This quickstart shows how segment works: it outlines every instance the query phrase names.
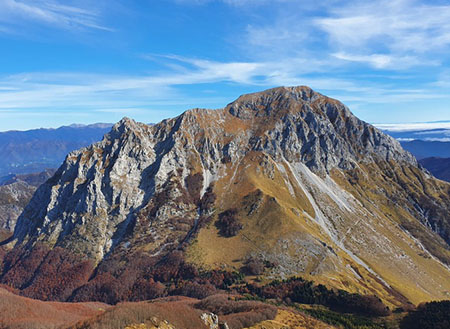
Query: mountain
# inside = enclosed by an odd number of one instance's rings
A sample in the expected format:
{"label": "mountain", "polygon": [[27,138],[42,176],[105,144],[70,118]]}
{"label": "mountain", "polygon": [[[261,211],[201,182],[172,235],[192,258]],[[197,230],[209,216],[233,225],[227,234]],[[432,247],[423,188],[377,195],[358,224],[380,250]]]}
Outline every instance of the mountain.
{"label": "mountain", "polygon": [[23,182],[28,184],[37,188],[46,181],[53,176],[57,169],[45,169],[44,171],[25,174],[11,174],[0,178],[0,186],[4,186],[13,184],[19,182]]}
{"label": "mountain", "polygon": [[52,169],[48,169],[43,172],[19,175],[9,175],[0,180],[0,230],[6,231],[5,233],[13,231],[18,217],[30,200],[38,186],[39,186],[52,176],[56,171]]}
{"label": "mountain", "polygon": [[431,158],[426,158],[422,159],[418,162],[428,170],[436,177],[443,180],[450,182],[450,158],[446,158],[430,157]]}
{"label": "mountain", "polygon": [[450,157],[450,130],[448,121],[443,121],[441,122],[415,123],[409,124],[377,124],[376,126],[384,132],[397,139],[401,144],[404,149],[410,152],[418,159],[430,157]]}
{"label": "mountain", "polygon": [[410,152],[415,155],[418,160],[430,157],[434,157],[449,158],[450,156],[450,142],[438,141],[414,140],[410,141],[401,141],[401,144],[404,149]]}
{"label": "mountain", "polygon": [[[377,294],[390,308],[450,297],[450,184],[435,179],[393,138],[355,117],[345,105],[305,87],[281,87],[243,96],[220,110],[195,109],[154,125],[148,125],[125,118],[115,125],[102,141],[70,153],[51,179],[39,187],[19,218],[13,236],[2,244],[9,249],[3,260],[1,282],[19,290],[23,295],[41,299],[78,301],[97,300],[112,303],[124,300],[143,300],[167,294],[185,294],[193,297],[206,296],[219,289],[227,289],[244,279],[249,285],[255,277],[264,282],[298,275],[329,287],[366,295]],[[320,285],[313,296],[335,296]],[[296,281],[286,281],[284,291],[300,291],[292,288]],[[248,285],[239,288],[249,292],[264,290]],[[337,298],[355,298],[340,292]]]}
{"label": "mountain", "polygon": [[94,124],[92,125],[79,125],[65,126],[55,129],[39,129],[24,131],[14,131],[0,132],[0,153],[2,156],[0,159],[0,177],[10,174],[19,174],[43,171],[47,168],[57,168],[64,159],[67,153],[101,140],[102,136],[111,129],[112,124]]}
{"label": "mountain", "polygon": [[[378,126],[385,132],[398,140],[404,149],[410,152],[419,160],[420,164],[438,178],[443,180],[450,181],[450,162],[446,159],[450,158],[450,129],[445,127],[428,129],[412,129],[410,125],[394,125],[386,124]],[[442,122],[416,124],[412,124],[412,127],[419,126],[433,126],[441,124],[448,126],[448,121]]]}

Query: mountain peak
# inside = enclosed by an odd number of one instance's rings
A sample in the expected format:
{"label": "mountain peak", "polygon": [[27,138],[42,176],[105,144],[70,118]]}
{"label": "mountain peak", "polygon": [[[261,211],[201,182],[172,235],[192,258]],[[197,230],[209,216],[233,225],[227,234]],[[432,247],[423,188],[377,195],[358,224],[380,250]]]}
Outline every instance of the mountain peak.
{"label": "mountain peak", "polygon": [[301,99],[306,101],[315,99],[318,96],[322,96],[320,93],[316,92],[311,88],[307,86],[301,85],[299,86],[283,86],[272,88],[258,92],[246,94],[240,96],[237,101],[241,100],[250,99],[261,98],[261,97],[265,98],[269,98],[275,99],[279,97],[298,99]]}
{"label": "mountain peak", "polygon": [[131,129],[136,127],[137,123],[135,120],[128,117],[124,117],[112,127],[114,128],[112,129],[119,130],[128,129],[132,128]]}
{"label": "mountain peak", "polygon": [[110,132],[106,137],[112,139],[121,138],[127,136],[133,136],[133,135],[141,137],[143,131],[148,130],[146,129],[150,126],[143,123],[135,121],[135,120],[127,117],[123,117],[122,119],[113,126]]}
{"label": "mountain peak", "polygon": [[[403,227],[431,235],[436,256],[450,264],[444,239],[450,240],[446,222],[450,202],[443,186],[419,168],[412,155],[402,149],[396,141],[353,115],[344,104],[301,86],[276,88],[243,96],[221,110],[194,109],[151,126],[124,117],[100,143],[70,154],[55,175],[39,188],[18,220],[11,243],[16,251],[31,249],[43,256],[42,248],[54,251],[57,260],[60,250],[73,254],[74,263],[89,264],[93,266],[74,288],[80,299],[86,291],[98,292],[97,281],[88,279],[112,268],[115,276],[127,267],[127,261],[134,262],[129,268],[145,269],[155,266],[171,252],[185,250],[202,264],[236,269],[236,261],[257,257],[276,264],[273,275],[317,274],[325,279],[342,274],[346,281],[339,286],[362,288],[370,280],[383,284],[374,275],[379,267],[388,269],[384,278],[390,286],[399,287],[406,294],[421,281],[438,298],[446,288],[437,285],[449,276],[446,269],[430,256],[418,259],[417,253],[424,253],[403,231]],[[27,268],[23,272],[30,277],[16,282],[16,269],[6,268],[1,282],[31,290],[34,295],[42,292],[45,273],[34,273]],[[428,262],[422,269],[439,274],[434,281],[421,274],[403,279],[412,261],[413,267]],[[122,288],[131,292],[139,273]],[[68,288],[56,298],[65,299],[74,292]],[[417,219],[427,224],[440,235],[428,231]],[[401,235],[409,244],[397,241]],[[222,236],[222,226],[229,230]]]}
{"label": "mountain peak", "polygon": [[346,106],[337,100],[325,96],[306,86],[293,87],[280,87],[266,90],[261,92],[243,95],[226,107],[226,111],[233,116],[247,123],[255,135],[253,140],[257,140],[257,147],[279,158],[285,158],[289,161],[299,160],[304,163],[315,172],[323,174],[334,168],[348,169],[353,168],[355,164],[363,159],[380,159],[407,162],[413,165],[418,164],[412,155],[402,149],[398,142],[367,123],[355,117]]}
{"label": "mountain peak", "polygon": [[255,117],[260,117],[277,116],[292,112],[298,111],[305,105],[309,105],[320,99],[341,104],[344,107],[341,103],[326,97],[306,86],[294,86],[290,87],[279,87],[270,89],[260,92],[242,95],[235,101],[226,106],[231,114],[242,119],[247,119]]}

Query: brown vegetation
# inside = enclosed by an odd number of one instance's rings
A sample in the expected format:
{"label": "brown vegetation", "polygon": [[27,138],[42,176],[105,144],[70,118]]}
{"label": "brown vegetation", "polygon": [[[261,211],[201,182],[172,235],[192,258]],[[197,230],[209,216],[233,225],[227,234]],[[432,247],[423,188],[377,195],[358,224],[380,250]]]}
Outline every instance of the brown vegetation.
{"label": "brown vegetation", "polygon": [[390,310],[383,303],[378,297],[370,295],[362,295],[353,293],[349,293],[343,290],[331,290],[322,285],[314,285],[314,283],[300,278],[292,278],[284,281],[275,281],[263,286],[259,286],[255,284],[249,284],[240,291],[245,293],[249,293],[260,298],[267,299],[274,299],[285,302],[287,304],[295,303],[308,304],[318,304],[323,305],[340,312],[349,313],[355,313],[370,316],[385,316],[390,314]]}
{"label": "brown vegetation", "polygon": [[186,187],[189,194],[194,202],[194,203],[198,203],[200,200],[200,195],[203,185],[203,176],[201,173],[197,173],[192,175],[190,175],[185,178]]}
{"label": "brown vegetation", "polygon": [[236,299],[237,296],[225,295],[219,295],[221,294],[208,297],[195,304],[195,308],[205,310],[219,315],[220,322],[226,322],[230,329],[239,329],[253,326],[255,324],[267,320],[273,320],[277,314],[277,309],[275,306],[256,301],[241,300]]}
{"label": "brown vegetation", "polygon": [[0,288],[0,328],[21,329],[59,328],[64,325],[65,326],[74,324],[79,321],[101,314],[109,305],[98,303],[73,303],[45,302],[15,295],[7,290]]}
{"label": "brown vegetation", "polygon": [[231,237],[236,235],[243,227],[241,223],[239,223],[237,216],[238,210],[233,208],[225,211],[219,214],[219,217],[216,223],[216,226],[219,230],[219,234],[225,237]]}
{"label": "brown vegetation", "polygon": [[87,282],[93,270],[93,263],[87,260],[83,260],[79,257],[62,248],[57,247],[49,251],[49,249],[43,245],[38,243],[30,252],[24,252],[20,249],[15,249],[6,255],[4,261],[4,269],[6,273],[2,279],[2,283],[22,291],[22,295],[43,300],[67,300],[75,289]]}
{"label": "brown vegetation", "polygon": [[138,324],[146,324],[151,325],[160,320],[165,320],[172,324],[175,328],[196,329],[201,329],[206,327],[200,317],[202,312],[191,307],[197,300],[181,297],[172,297],[157,300],[150,302],[126,303],[122,303],[91,319],[82,321],[68,329],[101,329],[105,328],[114,329],[122,329],[129,325]]}

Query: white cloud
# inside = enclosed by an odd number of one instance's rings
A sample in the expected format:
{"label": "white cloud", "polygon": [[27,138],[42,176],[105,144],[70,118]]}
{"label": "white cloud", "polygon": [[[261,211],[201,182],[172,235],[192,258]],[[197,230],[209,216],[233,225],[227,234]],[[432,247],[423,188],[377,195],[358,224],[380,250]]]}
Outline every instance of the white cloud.
{"label": "white cloud", "polygon": [[431,51],[442,51],[450,45],[450,5],[436,5],[424,3],[413,0],[382,0],[369,2],[363,1],[352,1],[330,9],[330,16],[323,18],[315,19],[314,23],[329,35],[332,44],[341,49],[359,49],[363,48],[369,51],[373,48],[382,47],[393,53],[404,53],[411,52],[419,54]]}
{"label": "white cloud", "polygon": [[299,0],[173,0],[176,2],[181,4],[202,5],[207,3],[216,2],[220,2],[233,6],[241,7],[250,5],[255,6],[265,5],[277,2],[280,3],[284,3],[295,2]]}
{"label": "white cloud", "polygon": [[415,66],[422,65],[439,65],[435,62],[433,63],[429,61],[427,62],[422,61],[415,57],[411,56],[397,56],[382,54],[358,55],[354,54],[350,54],[343,52],[339,52],[331,54],[335,58],[350,62],[365,63],[375,68],[380,69],[403,69]]}
{"label": "white cloud", "polygon": [[450,50],[450,4],[438,5],[428,2],[413,0],[377,0],[373,1],[353,0],[351,1],[324,1],[314,5],[301,1],[287,1],[286,5],[273,7],[269,17],[249,24],[243,37],[236,37],[247,56],[260,60],[287,57],[295,58],[299,56],[310,59],[314,62],[320,61],[330,68],[337,68],[350,62],[361,63],[376,69],[387,69],[404,70],[418,66],[438,66]]}
{"label": "white cloud", "polygon": [[93,10],[75,6],[69,6],[55,0],[0,0],[0,21],[9,26],[4,32],[8,32],[15,29],[10,26],[21,26],[27,23],[35,23],[44,24],[55,28],[59,28],[71,30],[76,29],[95,29],[112,31],[111,29],[105,26],[100,23],[100,15]]}
{"label": "white cloud", "polygon": [[202,98],[196,98],[191,95],[187,96],[179,90],[184,85],[189,85],[213,83],[232,83],[238,85],[254,86],[260,89],[283,85],[307,85],[317,90],[322,91],[345,102],[360,103],[396,103],[439,98],[449,96],[438,92],[432,93],[422,89],[391,89],[387,86],[368,82],[362,83],[348,79],[332,78],[300,73],[309,71],[307,63],[291,61],[267,62],[222,62],[173,56],[165,56],[166,60],[176,61],[172,71],[157,75],[109,75],[82,73],[27,73],[4,77],[0,77],[0,109],[5,110],[15,109],[46,108],[60,109],[77,107],[113,113],[128,109],[135,109],[160,106],[187,106],[187,104],[226,104],[230,99],[209,95]]}
{"label": "white cloud", "polygon": [[388,124],[374,124],[377,128],[388,131],[395,132],[406,132],[423,130],[442,129],[450,129],[450,122],[430,122],[426,123],[410,123]]}

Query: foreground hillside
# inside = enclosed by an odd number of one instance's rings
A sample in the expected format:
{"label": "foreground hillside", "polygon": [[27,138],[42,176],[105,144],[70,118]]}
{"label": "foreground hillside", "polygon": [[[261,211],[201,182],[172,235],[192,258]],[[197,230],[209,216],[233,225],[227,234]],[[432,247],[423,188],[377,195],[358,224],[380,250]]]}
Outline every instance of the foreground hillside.
{"label": "foreground hillside", "polygon": [[0,328],[23,329],[58,328],[74,325],[80,321],[88,319],[101,314],[111,306],[101,303],[78,303],[74,304],[55,302],[44,302],[23,297],[14,294],[0,287]]}
{"label": "foreground hillside", "polygon": [[[7,251],[2,264],[1,282],[17,289],[23,295],[45,300],[118,302],[143,300],[172,295],[184,295],[200,299],[224,289],[259,295],[271,281],[300,276],[322,285],[312,288],[306,282],[284,283],[279,289],[293,285],[314,295],[301,295],[310,302],[332,307],[338,301],[350,306],[368,302],[371,313],[387,311],[377,296],[392,310],[425,301],[447,299],[450,295],[450,185],[431,176],[419,166],[415,158],[403,149],[397,141],[357,118],[340,102],[317,93],[306,87],[282,87],[244,96],[220,110],[191,110],[175,118],[150,126],[126,118],[114,126],[101,142],[69,154],[54,176],[39,188],[18,220],[13,237],[3,242]],[[267,293],[277,299],[279,293]]]}
{"label": "foreground hillside", "polygon": [[189,298],[180,296],[154,299],[150,301],[120,303],[114,306],[100,303],[77,303],[45,302],[16,295],[0,287],[0,328],[5,329],[149,329],[216,329],[220,328],[237,329],[332,329],[336,328],[359,329],[447,329],[450,324],[450,316],[448,312],[450,301],[428,303],[408,312],[402,311],[386,316],[365,316],[356,314],[339,312],[322,306],[303,304],[294,301],[284,302],[271,300],[255,301],[241,295],[231,294],[217,294],[201,299]]}
{"label": "foreground hillside", "polygon": [[315,319],[303,312],[299,312],[292,308],[283,307],[279,309],[273,306],[254,301],[236,300],[234,296],[217,295],[201,300],[184,297],[176,297],[159,299],[152,301],[122,303],[116,306],[99,303],[76,303],[44,302],[19,296],[0,288],[0,329],[49,329],[53,328],[82,329],[177,329],[214,329],[226,322],[229,329],[236,329],[246,327],[280,329],[288,325],[310,329],[317,328],[332,328],[334,327]]}

